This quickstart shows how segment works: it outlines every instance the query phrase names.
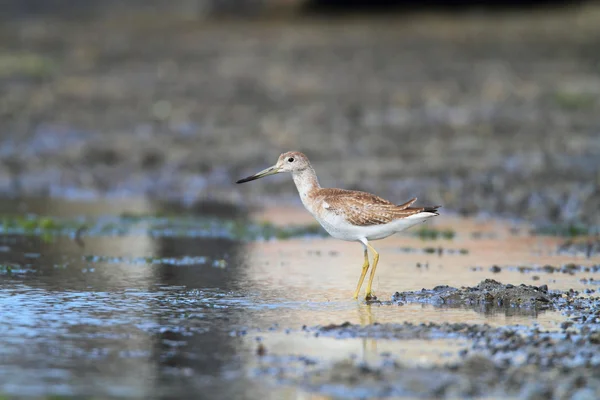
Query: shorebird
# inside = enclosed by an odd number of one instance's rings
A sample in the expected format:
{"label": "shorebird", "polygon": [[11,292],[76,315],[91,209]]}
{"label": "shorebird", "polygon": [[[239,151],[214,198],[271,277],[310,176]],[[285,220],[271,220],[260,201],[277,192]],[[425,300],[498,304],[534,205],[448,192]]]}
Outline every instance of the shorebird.
{"label": "shorebird", "polygon": [[421,207],[411,207],[417,199],[413,198],[405,203],[398,205],[370,193],[365,192],[332,188],[322,188],[319,183],[315,172],[307,157],[301,152],[291,151],[280,155],[276,164],[244,179],[240,179],[236,183],[243,183],[279,173],[290,172],[294,181],[304,206],[330,235],[336,238],[347,241],[356,241],[362,243],[364,250],[364,260],[360,277],[353,298],[357,299],[366,275],[370,266],[369,262],[368,249],[373,253],[373,259],[371,271],[366,289],[365,300],[375,299],[372,290],[372,284],[379,259],[379,253],[370,245],[369,241],[382,239],[405,230],[430,218],[439,215],[437,209],[441,206]]}

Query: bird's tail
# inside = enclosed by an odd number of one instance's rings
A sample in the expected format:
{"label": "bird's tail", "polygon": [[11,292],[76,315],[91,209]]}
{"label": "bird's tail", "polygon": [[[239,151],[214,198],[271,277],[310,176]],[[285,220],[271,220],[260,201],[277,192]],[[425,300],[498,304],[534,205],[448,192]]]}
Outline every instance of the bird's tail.
{"label": "bird's tail", "polygon": [[442,207],[439,205],[435,206],[428,206],[422,207],[423,209],[422,213],[423,212],[433,213],[434,214],[439,215],[438,210],[438,209]]}
{"label": "bird's tail", "polygon": [[413,215],[417,216],[422,213],[430,213],[435,215],[439,215],[438,210],[441,206],[425,206],[423,207],[409,207],[404,210],[409,211],[414,211]]}

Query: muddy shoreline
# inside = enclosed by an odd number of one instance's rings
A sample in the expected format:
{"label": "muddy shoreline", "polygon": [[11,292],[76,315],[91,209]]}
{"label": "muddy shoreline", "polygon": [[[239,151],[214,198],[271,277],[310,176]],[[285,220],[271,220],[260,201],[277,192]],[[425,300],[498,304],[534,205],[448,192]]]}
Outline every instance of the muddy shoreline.
{"label": "muddy shoreline", "polygon": [[230,207],[199,210],[198,214],[145,199],[133,203],[0,200],[0,304],[0,342],[2,349],[0,393],[6,396],[89,396],[129,398],[184,397],[191,392],[211,392],[229,398],[303,398],[313,395],[340,397],[452,397],[513,396],[529,399],[552,396],[587,399],[598,390],[600,303],[596,289],[599,268],[597,252],[589,255],[575,244],[583,240],[533,235],[527,227],[503,220],[448,217],[429,223],[426,231],[409,232],[374,243],[381,257],[373,287],[378,301],[351,300],[363,259],[360,245],[324,237],[312,228],[311,217],[301,208],[278,207],[257,214],[232,216]]}
{"label": "muddy shoreline", "polygon": [[232,182],[273,163],[279,153],[293,149],[307,152],[325,186],[363,189],[400,202],[417,195],[423,203],[442,204],[444,209],[467,215],[494,215],[517,217],[538,223],[599,225],[600,191],[599,94],[597,38],[600,30],[600,8],[593,4],[548,10],[539,9],[522,15],[516,12],[471,14],[419,14],[340,18],[330,21],[312,17],[213,21],[166,13],[157,16],[122,13],[119,18],[100,13],[81,21],[44,15],[0,23],[0,40],[8,49],[0,58],[0,81],[5,93],[0,104],[0,194],[13,196],[31,195],[73,199],[120,198],[143,196],[190,205],[205,200],[225,201],[238,205],[273,203],[299,204],[292,184],[284,177],[241,187]]}
{"label": "muddy shoreline", "polygon": [[[514,396],[525,399],[558,398],[593,399],[600,393],[600,316],[597,311],[600,304],[600,297],[581,296],[576,292],[549,291],[545,288],[523,285],[517,291],[513,285],[503,285],[497,281],[487,280],[476,286],[452,290],[469,297],[478,292],[485,292],[489,306],[500,310],[505,306],[494,301],[499,297],[510,300],[510,307],[518,307],[543,309],[552,308],[570,317],[558,329],[552,330],[520,326],[493,327],[486,324],[446,323],[388,323],[364,325],[348,323],[302,328],[307,334],[346,340],[353,338],[408,341],[412,340],[467,339],[470,345],[458,352],[460,360],[430,367],[415,366],[393,354],[384,355],[378,365],[367,364],[359,358],[351,358],[331,364],[323,363],[315,359],[266,356],[268,347],[261,350],[262,365],[252,372],[259,376],[271,378],[284,385],[299,385],[311,392],[348,398],[359,397],[363,394],[379,397],[410,396],[445,398],[465,397]],[[416,297],[414,292],[395,293],[390,301],[371,303],[373,307],[394,307],[410,302],[431,302],[429,294],[441,289],[422,290],[421,297]],[[520,300],[523,295],[539,296],[541,292],[548,297],[525,304]],[[434,301],[435,306],[472,307],[472,300],[464,300],[460,303],[441,305]]]}
{"label": "muddy shoreline", "polygon": [[[134,13],[123,4],[119,13],[91,13],[83,19],[47,14],[0,17],[0,157],[0,374],[0,396],[133,398],[188,397],[190,393],[211,393],[223,398],[392,397],[459,398],[493,397],[597,399],[600,392],[600,139],[600,51],[600,6],[587,4],[568,7],[515,12],[433,13],[346,16],[333,19],[293,15],[245,20],[201,18],[186,12]],[[278,176],[241,186],[232,182],[269,166],[284,150],[303,150],[311,159],[323,186],[365,190],[402,202],[416,196],[421,204],[442,204],[441,215],[426,225],[373,244],[382,256],[373,285],[377,301],[351,301],[362,261],[361,245],[330,239],[302,207],[289,177]]]}

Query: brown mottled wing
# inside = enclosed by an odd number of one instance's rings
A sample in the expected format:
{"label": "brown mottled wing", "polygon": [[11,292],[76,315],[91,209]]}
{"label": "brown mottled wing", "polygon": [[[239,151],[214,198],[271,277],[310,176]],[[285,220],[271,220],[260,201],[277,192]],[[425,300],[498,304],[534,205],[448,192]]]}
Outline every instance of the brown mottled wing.
{"label": "brown mottled wing", "polygon": [[358,226],[365,226],[385,224],[397,219],[405,218],[411,215],[419,213],[425,210],[424,208],[408,208],[416,199],[414,199],[402,205],[396,205],[377,196],[365,192],[341,190],[342,189],[321,189],[318,197],[324,202],[324,206],[328,211],[343,215],[352,224]]}

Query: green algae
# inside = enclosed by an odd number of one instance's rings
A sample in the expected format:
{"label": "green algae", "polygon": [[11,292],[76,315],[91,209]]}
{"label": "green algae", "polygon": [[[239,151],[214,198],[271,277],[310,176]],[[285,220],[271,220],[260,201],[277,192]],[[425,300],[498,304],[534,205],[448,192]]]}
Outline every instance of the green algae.
{"label": "green algae", "polygon": [[556,224],[542,225],[535,228],[530,232],[533,235],[552,236],[567,237],[590,236],[600,234],[600,227],[593,227],[578,223],[570,223],[568,224]]}
{"label": "green algae", "polygon": [[2,264],[1,266],[0,264],[0,273],[8,275],[11,275],[13,270],[13,266],[11,265]]}
{"label": "green algae", "polygon": [[[40,236],[46,242],[51,242],[55,236],[111,236],[148,235],[154,237],[203,237],[226,238],[234,240],[284,240],[302,237],[328,237],[325,231],[318,223],[280,226],[267,221],[254,222],[241,218],[228,219],[195,215],[143,214],[124,213],[118,216],[107,216],[94,219],[84,218],[66,219],[32,214],[0,217],[0,233],[34,235]],[[437,229],[425,227],[410,233],[424,240],[453,240],[456,233],[450,229]]]}
{"label": "green algae", "polygon": [[563,90],[564,91],[557,91],[554,95],[554,101],[560,108],[571,111],[592,109],[596,105],[597,101],[597,96],[591,93],[586,93]]}
{"label": "green algae", "polygon": [[441,230],[433,228],[426,227],[422,227],[422,228],[413,232],[413,234],[423,240],[436,240],[441,239],[446,240],[450,240],[454,239],[455,235],[455,231],[451,229],[445,229]]}
{"label": "green algae", "polygon": [[93,219],[63,219],[54,217],[28,214],[15,216],[4,216],[0,218],[0,233],[40,236],[45,242],[51,242],[55,236],[71,236],[78,239],[81,235],[90,236],[111,236],[144,235],[155,237],[199,237],[226,238],[234,240],[283,240],[300,237],[324,237],[328,234],[317,224],[281,226],[275,225],[269,222],[253,222],[243,219],[223,219],[203,216],[123,214],[119,216],[110,216]]}
{"label": "green algae", "polygon": [[53,76],[57,70],[57,66],[51,58],[38,54],[31,53],[7,52],[0,52],[0,78],[35,78],[33,79],[47,78]]}

